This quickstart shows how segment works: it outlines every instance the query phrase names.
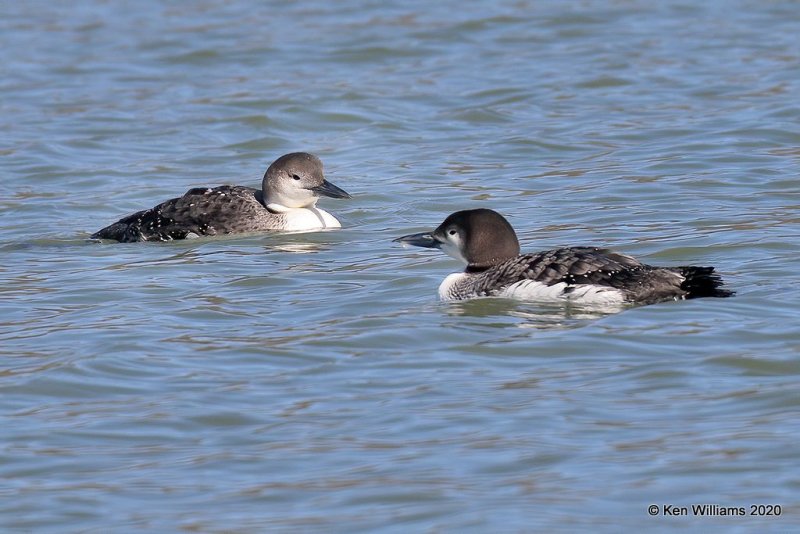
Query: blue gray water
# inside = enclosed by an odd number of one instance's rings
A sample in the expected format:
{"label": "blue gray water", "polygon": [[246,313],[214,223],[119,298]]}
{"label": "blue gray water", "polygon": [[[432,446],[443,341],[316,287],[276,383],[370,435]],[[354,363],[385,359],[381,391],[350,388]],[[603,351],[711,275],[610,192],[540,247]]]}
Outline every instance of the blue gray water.
{"label": "blue gray water", "polygon": [[[692,528],[732,531],[787,531],[800,527],[800,336],[798,330],[800,224],[800,4],[789,0],[623,1],[327,2],[87,2],[4,2],[0,16],[0,276],[0,482],[0,529],[7,532],[256,531],[498,532]],[[659,265],[715,265],[738,293],[737,297],[660,304],[611,314],[490,299],[452,304],[437,302],[436,287],[459,264],[435,251],[401,249],[391,238],[433,227],[452,211],[479,206],[497,209],[516,227],[525,251],[578,243],[611,246]],[[355,195],[351,201],[321,200],[344,224],[342,231],[122,245],[90,243],[89,234],[123,216],[199,186],[233,183],[256,186],[270,161],[294,149],[312,151],[324,159],[328,179]],[[780,504],[781,517],[663,517],[663,506]]]}

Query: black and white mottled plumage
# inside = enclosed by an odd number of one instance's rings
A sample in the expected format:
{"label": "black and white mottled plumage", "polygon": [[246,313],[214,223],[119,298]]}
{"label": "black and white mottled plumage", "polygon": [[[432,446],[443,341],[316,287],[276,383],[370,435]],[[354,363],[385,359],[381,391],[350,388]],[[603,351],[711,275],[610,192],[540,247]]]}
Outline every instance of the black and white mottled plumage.
{"label": "black and white mottled plumage", "polygon": [[248,187],[227,185],[211,188],[193,188],[182,196],[168,200],[152,208],[132,214],[90,236],[96,239],[109,239],[122,242],[165,241],[203,236],[280,230],[294,231],[341,227],[339,221],[327,212],[315,206],[320,195],[336,198],[350,198],[349,194],[324,179],[322,163],[318,157],[307,153],[291,153],[278,158],[268,169],[263,177],[261,190]]}
{"label": "black and white mottled plumage", "polygon": [[632,257],[605,248],[585,247],[571,247],[521,255],[516,233],[506,219],[496,212],[486,209],[453,212],[434,232],[407,235],[395,240],[399,243],[430,248],[439,248],[449,255],[468,264],[465,272],[450,274],[439,287],[439,295],[444,300],[458,300],[486,296],[498,296],[531,300],[562,300],[604,305],[647,304],[663,301],[707,297],[729,297],[733,292],[721,288],[723,283],[712,267],[681,266],[677,267],[657,267],[644,264]]}

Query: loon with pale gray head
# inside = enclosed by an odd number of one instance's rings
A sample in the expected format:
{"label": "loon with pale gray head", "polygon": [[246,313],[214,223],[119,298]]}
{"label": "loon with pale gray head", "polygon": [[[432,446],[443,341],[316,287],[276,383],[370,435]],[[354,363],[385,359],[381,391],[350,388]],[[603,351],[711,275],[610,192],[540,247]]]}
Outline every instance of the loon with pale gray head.
{"label": "loon with pale gray head", "polygon": [[448,275],[438,289],[441,300],[452,301],[480,297],[502,297],[541,301],[558,301],[609,306],[621,306],[627,304],[649,304],[663,301],[710,297],[729,297],[735,293],[721,288],[723,283],[712,267],[683,266],[675,267],[657,267],[644,264],[632,257],[605,248],[585,247],[569,247],[521,255],[518,239],[510,223],[497,212],[486,208],[454,212],[435,231],[404,236],[393,240],[402,244],[438,249],[467,264],[465,272]]}
{"label": "loon with pale gray head", "polygon": [[181,197],[170,199],[150,209],[136,212],[93,234],[91,238],[115,240],[121,242],[166,241],[204,236],[272,231],[302,231],[341,227],[339,221],[329,213],[315,206],[320,195],[335,198],[352,198],[349,194],[325,179],[321,160],[310,153],[298,152],[283,155],[270,165],[263,178],[261,190],[248,187],[227,185],[211,188],[192,188]]}

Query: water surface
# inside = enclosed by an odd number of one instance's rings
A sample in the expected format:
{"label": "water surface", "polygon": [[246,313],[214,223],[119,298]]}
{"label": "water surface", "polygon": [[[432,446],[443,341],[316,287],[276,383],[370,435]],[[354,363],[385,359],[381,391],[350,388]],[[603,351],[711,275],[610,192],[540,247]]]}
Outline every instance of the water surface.
{"label": "water surface", "polygon": [[[798,527],[800,370],[797,171],[800,158],[800,64],[796,2],[451,2],[351,2],[128,3],[7,4],[0,19],[0,44],[6,52],[0,71],[0,257],[0,328],[2,428],[0,526],[11,532],[492,531],[497,532],[691,528],[731,531],[786,531]],[[450,304],[436,301],[436,286],[460,265],[435,251],[401,249],[390,239],[434,227],[451,211],[481,206],[500,210],[517,229],[524,250],[583,244],[611,246],[658,265],[715,265],[738,293],[734,299],[666,303],[613,314],[492,299]],[[342,231],[203,239],[159,244],[97,244],[86,238],[110,222],[195,187],[231,183],[256,186],[270,161],[294,149],[312,151],[324,160],[328,178],[354,195],[354,200],[320,202],[344,222]],[[663,517],[662,506],[707,503],[738,507],[761,503],[782,505],[781,517]]]}

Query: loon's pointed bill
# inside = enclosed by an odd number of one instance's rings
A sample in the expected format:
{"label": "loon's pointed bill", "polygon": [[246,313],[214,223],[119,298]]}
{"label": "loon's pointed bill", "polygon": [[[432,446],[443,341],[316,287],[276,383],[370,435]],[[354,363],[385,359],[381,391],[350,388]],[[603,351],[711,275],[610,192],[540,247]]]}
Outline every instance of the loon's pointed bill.
{"label": "loon's pointed bill", "polygon": [[320,195],[338,199],[351,199],[352,197],[350,194],[325,179],[324,178],[321,184],[309,188],[311,191]]}
{"label": "loon's pointed bill", "polygon": [[407,235],[393,240],[402,244],[439,249],[466,264],[465,271],[448,275],[439,287],[440,299],[449,301],[492,296],[528,300],[569,301],[617,310],[627,304],[646,304],[703,297],[731,297],[733,292],[723,288],[723,281],[712,267],[685,266],[663,267],[647,265],[630,256],[604,248],[579,246],[521,254],[515,230],[502,215],[488,208],[454,212],[433,231]]}
{"label": "loon's pointed bill", "polygon": [[443,242],[436,240],[431,232],[422,232],[424,233],[411,234],[394,239],[393,242],[398,242],[405,246],[414,246],[428,248],[441,248]]}

